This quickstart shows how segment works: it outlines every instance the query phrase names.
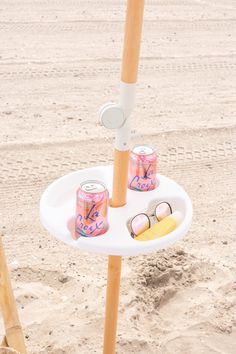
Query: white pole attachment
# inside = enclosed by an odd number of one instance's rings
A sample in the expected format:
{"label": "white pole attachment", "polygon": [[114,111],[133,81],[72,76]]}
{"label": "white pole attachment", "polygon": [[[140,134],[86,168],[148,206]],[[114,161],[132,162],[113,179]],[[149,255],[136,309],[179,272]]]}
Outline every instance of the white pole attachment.
{"label": "white pole attachment", "polygon": [[119,102],[117,103],[108,102],[101,108],[100,113],[100,121],[106,128],[111,129],[116,129],[116,133],[115,148],[120,151],[125,151],[129,150],[130,136],[130,116],[134,107],[135,102],[135,98],[136,84],[128,84],[121,81]]}

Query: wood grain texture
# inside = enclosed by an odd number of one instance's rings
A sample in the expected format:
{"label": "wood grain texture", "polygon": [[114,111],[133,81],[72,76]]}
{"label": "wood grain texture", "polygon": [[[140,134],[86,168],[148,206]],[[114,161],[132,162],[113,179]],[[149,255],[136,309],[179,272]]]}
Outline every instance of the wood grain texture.
{"label": "wood grain texture", "polygon": [[128,171],[129,155],[129,151],[121,151],[115,150],[114,155],[114,162],[113,183],[112,197],[111,206],[114,207],[119,207],[125,205],[126,201],[126,197],[128,180]]}
{"label": "wood grain texture", "polygon": [[22,354],[20,353],[19,352],[14,350],[14,349],[6,347],[0,347],[0,354]]}
{"label": "wood grain texture", "polygon": [[116,340],[117,323],[118,315],[119,300],[120,286],[120,277],[121,273],[122,257],[118,256],[109,256],[108,265],[107,289],[106,296],[106,309],[105,320],[104,337],[104,341],[103,354],[115,354]]}
{"label": "wood grain texture", "polygon": [[127,9],[125,30],[124,47],[123,54],[122,69],[121,80],[126,83],[134,83],[137,81],[138,69],[139,58],[141,39],[144,5],[144,0],[128,0],[127,5]]}
{"label": "wood grain texture", "polygon": [[0,238],[0,302],[5,328],[6,334],[6,338],[8,346],[13,348],[18,351],[22,354],[26,354],[26,350],[23,333],[18,315],[14,296],[11,285],[10,276],[8,270],[1,237]]}

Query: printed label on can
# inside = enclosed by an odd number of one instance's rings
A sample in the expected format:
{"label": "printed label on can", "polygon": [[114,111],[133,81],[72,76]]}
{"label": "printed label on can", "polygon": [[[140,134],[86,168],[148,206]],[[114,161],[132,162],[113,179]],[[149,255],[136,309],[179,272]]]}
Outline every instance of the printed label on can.
{"label": "printed label on can", "polygon": [[76,230],[80,235],[81,236],[96,236],[105,232],[107,228],[107,226],[106,217],[103,216],[100,210],[99,205],[93,204],[90,208],[85,211],[85,213],[79,213],[77,214],[76,223]]}
{"label": "printed label on can", "polygon": [[92,237],[100,235],[106,232],[108,228],[108,218],[107,220],[108,206],[109,194],[104,184],[97,181],[85,181],[80,187],[77,192],[77,201],[76,224],[76,231],[77,235],[87,237]]}
{"label": "printed label on can", "polygon": [[149,191],[154,189],[157,187],[156,168],[157,158],[156,154],[152,148],[148,146],[141,145],[134,148],[130,154],[128,184],[128,187],[133,190],[140,191]]}

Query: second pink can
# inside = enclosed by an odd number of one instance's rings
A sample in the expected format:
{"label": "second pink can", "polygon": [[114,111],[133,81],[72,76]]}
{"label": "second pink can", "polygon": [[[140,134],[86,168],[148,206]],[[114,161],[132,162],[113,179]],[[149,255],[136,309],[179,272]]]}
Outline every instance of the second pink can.
{"label": "second pink can", "polygon": [[158,183],[156,175],[157,171],[157,156],[153,148],[149,146],[140,145],[133,148],[133,149],[130,153],[129,167],[128,184],[128,188],[133,190],[140,191],[149,191],[154,189],[157,187]]}

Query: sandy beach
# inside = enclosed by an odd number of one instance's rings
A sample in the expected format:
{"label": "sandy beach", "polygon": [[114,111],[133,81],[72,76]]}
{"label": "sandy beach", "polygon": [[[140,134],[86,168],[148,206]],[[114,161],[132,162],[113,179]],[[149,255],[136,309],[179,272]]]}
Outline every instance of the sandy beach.
{"label": "sandy beach", "polygon": [[[102,352],[107,259],[104,255],[93,255],[70,248],[49,235],[39,222],[39,200],[47,185],[60,176],[85,167],[109,164],[113,161],[113,132],[105,130],[98,122],[98,108],[106,102],[118,97],[126,2],[121,0],[64,0],[0,0],[0,225],[20,316],[24,331],[29,354],[89,354]],[[193,224],[187,236],[173,247],[148,255],[124,258],[123,265],[117,343],[117,354],[234,354],[236,345],[236,220],[236,20],[236,4],[234,0],[146,0],[136,106],[132,116],[132,144],[146,143],[155,147],[158,153],[158,171],[180,183],[191,197],[194,210]],[[0,337],[5,332],[0,321]]]}

